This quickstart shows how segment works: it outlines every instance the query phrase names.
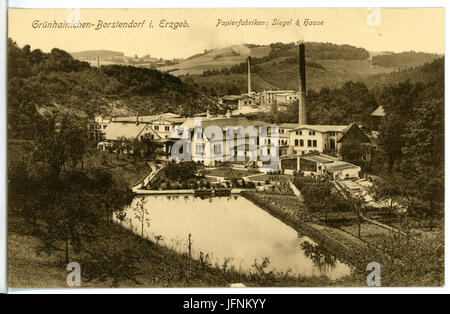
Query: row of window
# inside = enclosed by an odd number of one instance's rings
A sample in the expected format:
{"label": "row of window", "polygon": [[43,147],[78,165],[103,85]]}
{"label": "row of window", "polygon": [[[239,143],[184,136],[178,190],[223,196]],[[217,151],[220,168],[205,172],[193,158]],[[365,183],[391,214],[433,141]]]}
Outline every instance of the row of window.
{"label": "row of window", "polygon": [[[100,130],[102,129],[102,125],[95,124],[91,124],[90,127],[91,130]],[[103,125],[103,129],[106,129],[107,125],[105,125],[107,124]]]}
{"label": "row of window", "polygon": [[[222,154],[222,146],[223,145],[217,144],[213,146],[213,150],[214,154]],[[196,147],[196,153],[197,155],[202,154],[203,150],[203,145],[199,144],[197,144]],[[267,150],[267,154],[269,154],[271,153],[271,149],[269,147]]]}
{"label": "row of window", "polygon": [[[317,140],[307,140],[307,147],[317,147]],[[298,146],[303,147],[304,145],[304,140],[302,139],[298,140],[297,138],[295,141],[295,146]]]}
{"label": "row of window", "polygon": [[[155,131],[159,131],[159,126],[157,125],[155,125],[154,128]],[[165,126],[165,131],[170,131],[170,126]]]}
{"label": "row of window", "polygon": [[[335,132],[329,132],[329,136],[333,136],[332,137],[337,135],[337,133]],[[296,130],[296,135],[302,135],[302,131],[300,130]],[[315,131],[309,131],[309,135],[315,135]]]}
{"label": "row of window", "polygon": [[[300,130],[296,130],[296,135],[302,135],[303,132]],[[309,131],[309,135],[312,136],[313,136],[317,133],[314,131]]]}

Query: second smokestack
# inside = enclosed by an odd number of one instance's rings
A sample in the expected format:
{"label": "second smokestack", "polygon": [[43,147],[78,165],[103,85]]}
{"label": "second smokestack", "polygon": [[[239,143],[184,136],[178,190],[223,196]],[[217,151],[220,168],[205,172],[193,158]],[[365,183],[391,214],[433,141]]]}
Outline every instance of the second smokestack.
{"label": "second smokestack", "polygon": [[305,46],[302,42],[299,46],[299,75],[300,79],[299,84],[299,115],[298,124],[303,125],[307,124],[307,119],[306,96],[306,73],[305,50]]}
{"label": "second smokestack", "polygon": [[249,55],[248,60],[248,95],[251,95],[252,88],[251,87],[251,58]]}

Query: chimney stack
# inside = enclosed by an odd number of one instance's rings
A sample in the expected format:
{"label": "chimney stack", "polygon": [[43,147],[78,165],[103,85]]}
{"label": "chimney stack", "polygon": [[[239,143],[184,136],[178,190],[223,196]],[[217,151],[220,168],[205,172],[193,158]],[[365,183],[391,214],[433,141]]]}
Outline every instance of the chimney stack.
{"label": "chimney stack", "polygon": [[299,84],[299,115],[298,124],[303,125],[307,124],[307,119],[306,96],[306,72],[305,64],[306,66],[305,57],[305,46],[302,42],[299,46],[299,75],[300,79]]}
{"label": "chimney stack", "polygon": [[251,93],[251,58],[249,55],[248,60],[248,94],[250,97]]}

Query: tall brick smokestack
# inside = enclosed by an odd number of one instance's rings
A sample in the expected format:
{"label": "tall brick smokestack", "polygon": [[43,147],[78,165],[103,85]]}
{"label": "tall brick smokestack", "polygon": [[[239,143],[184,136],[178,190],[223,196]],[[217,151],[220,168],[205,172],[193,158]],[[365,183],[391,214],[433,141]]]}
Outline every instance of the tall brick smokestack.
{"label": "tall brick smokestack", "polygon": [[251,89],[251,58],[249,55],[248,60],[248,94],[250,95],[252,90]]}
{"label": "tall brick smokestack", "polygon": [[299,46],[299,75],[300,79],[299,84],[299,115],[298,124],[303,125],[307,124],[307,117],[306,94],[306,73],[305,50],[305,46],[302,42]]}

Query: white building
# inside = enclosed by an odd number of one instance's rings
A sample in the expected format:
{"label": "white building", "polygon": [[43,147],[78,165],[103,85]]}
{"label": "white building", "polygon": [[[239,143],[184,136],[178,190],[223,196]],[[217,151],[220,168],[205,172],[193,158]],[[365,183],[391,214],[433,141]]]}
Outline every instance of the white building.
{"label": "white building", "polygon": [[345,133],[349,126],[345,125],[302,125],[289,131],[289,143],[290,145],[288,155],[303,155],[315,151],[319,152],[330,151],[340,151],[340,145],[338,142],[339,138]]}
{"label": "white building", "polygon": [[[188,153],[193,161],[201,163],[207,166],[214,166],[223,162],[237,163],[243,165],[251,165],[261,167],[263,163],[260,157],[260,153],[259,149],[261,145],[265,145],[267,150],[267,155],[273,154],[278,147],[278,142],[274,144],[271,134],[271,128],[267,130],[267,137],[263,137],[259,132],[259,123],[251,123],[246,117],[234,117],[228,116],[224,117],[202,118],[201,141],[194,135],[195,121],[193,118],[189,118],[179,127],[186,130],[190,130],[191,140]],[[205,135],[205,129],[209,127],[214,127],[219,132],[221,132],[222,137],[217,137],[214,133],[210,136]],[[242,127],[245,131],[248,127],[255,127],[256,130],[255,134],[238,134],[237,130]],[[234,138],[230,145],[227,141],[227,129],[230,128],[234,131]],[[228,149],[235,150],[231,160],[227,160],[228,155]]]}
{"label": "white building", "polygon": [[258,99],[261,104],[272,104],[276,103],[281,104],[286,104],[295,102],[298,98],[298,93],[292,90],[287,90],[265,91],[264,89],[264,91],[257,94],[257,101]]}

